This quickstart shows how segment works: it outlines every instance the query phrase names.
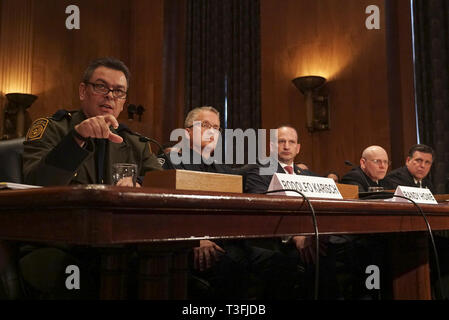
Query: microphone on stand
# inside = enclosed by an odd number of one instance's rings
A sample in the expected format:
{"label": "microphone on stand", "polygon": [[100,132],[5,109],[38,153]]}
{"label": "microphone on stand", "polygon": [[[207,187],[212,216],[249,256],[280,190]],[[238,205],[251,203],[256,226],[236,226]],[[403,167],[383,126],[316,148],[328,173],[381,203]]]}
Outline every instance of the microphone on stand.
{"label": "microphone on stand", "polygon": [[139,134],[135,134],[139,136],[139,140],[142,142],[152,142],[156,144],[159,148],[159,152],[163,154],[164,158],[166,158],[168,162],[171,169],[175,169],[175,168],[170,158],[170,156],[165,153],[161,144],[156,140]]}
{"label": "microphone on stand", "polygon": [[161,144],[156,140],[142,135],[129,129],[128,127],[122,124],[120,124],[118,129],[117,130],[118,134],[121,131],[125,131],[131,134],[135,135],[139,137],[139,141],[144,142],[152,142],[156,144],[159,148],[159,152],[162,153],[167,160],[171,169],[175,169],[175,167],[172,162],[170,158],[170,156],[165,153]]}
{"label": "microphone on stand", "polygon": [[350,167],[356,168],[353,164],[353,163],[348,160],[346,160],[344,161],[345,165],[352,166]]}

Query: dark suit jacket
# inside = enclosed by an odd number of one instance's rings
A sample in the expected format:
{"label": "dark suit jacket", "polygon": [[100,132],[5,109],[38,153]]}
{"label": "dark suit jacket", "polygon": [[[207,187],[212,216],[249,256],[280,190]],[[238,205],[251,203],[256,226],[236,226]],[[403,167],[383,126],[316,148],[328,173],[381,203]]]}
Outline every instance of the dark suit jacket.
{"label": "dark suit jacket", "polygon": [[359,189],[359,192],[367,192],[369,187],[384,187],[385,189],[389,189],[386,185],[383,180],[380,180],[378,184],[370,178],[362,171],[360,167],[356,167],[358,168],[354,168],[342,177],[341,182],[342,184],[346,184],[357,185]]}
{"label": "dark suit jacket", "polygon": [[[190,163],[185,163],[181,162],[180,164],[172,164],[175,170],[176,169],[205,172],[213,173],[228,174],[239,174],[234,169],[224,164],[220,164],[216,163],[208,164],[204,163],[201,157],[201,163],[197,164],[193,164],[194,153],[197,153],[190,148]],[[158,156],[158,160],[162,166],[164,170],[173,169],[168,159],[169,154],[161,154]],[[195,155],[198,156],[198,154]]]}
{"label": "dark suit jacket", "polygon": [[[244,191],[247,193],[263,193],[267,191],[272,179],[273,175],[260,175],[259,170],[261,166],[257,166],[248,171],[246,178],[245,186]],[[295,173],[301,175],[314,176],[318,176],[318,175],[308,170],[304,170],[294,165],[293,168]],[[285,171],[282,167],[278,161],[278,167],[276,173],[285,173]]]}
{"label": "dark suit jacket", "polygon": [[[390,172],[385,178],[385,182],[389,187],[389,189],[395,189],[398,185],[414,187],[420,187],[419,183],[415,185],[414,178],[408,170],[406,166],[404,166]],[[422,187],[430,189],[432,193],[434,192],[432,183],[427,175],[422,181]]]}

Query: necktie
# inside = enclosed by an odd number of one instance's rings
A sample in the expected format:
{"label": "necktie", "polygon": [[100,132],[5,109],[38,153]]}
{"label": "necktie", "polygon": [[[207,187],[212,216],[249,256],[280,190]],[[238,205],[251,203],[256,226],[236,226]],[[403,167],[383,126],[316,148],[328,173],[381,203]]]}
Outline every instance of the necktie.
{"label": "necktie", "polygon": [[289,174],[293,174],[293,170],[292,166],[285,166],[284,168]]}
{"label": "necktie", "polygon": [[106,139],[96,139],[97,163],[97,183],[102,184],[104,183],[103,174],[104,176],[104,167],[105,149]]}

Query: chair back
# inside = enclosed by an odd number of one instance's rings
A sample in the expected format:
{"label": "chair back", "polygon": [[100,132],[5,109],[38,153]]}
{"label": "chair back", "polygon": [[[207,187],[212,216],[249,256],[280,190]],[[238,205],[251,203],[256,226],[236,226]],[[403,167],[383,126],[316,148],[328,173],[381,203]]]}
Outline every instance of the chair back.
{"label": "chair back", "polygon": [[21,183],[23,182],[22,165],[22,156],[24,147],[23,144],[25,138],[20,138],[5,140],[0,140],[0,182],[8,182]]}

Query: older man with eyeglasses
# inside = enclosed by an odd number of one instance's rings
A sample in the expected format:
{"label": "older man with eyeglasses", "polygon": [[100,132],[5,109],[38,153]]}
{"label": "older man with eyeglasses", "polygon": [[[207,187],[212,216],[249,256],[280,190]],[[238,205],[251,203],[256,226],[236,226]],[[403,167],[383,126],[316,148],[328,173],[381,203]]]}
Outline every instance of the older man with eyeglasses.
{"label": "older man with eyeglasses", "polygon": [[362,153],[360,161],[360,166],[353,169],[341,178],[341,183],[346,184],[357,185],[359,189],[359,192],[366,192],[370,190],[370,187],[381,187],[386,189],[387,187],[383,180],[387,172],[390,163],[387,152],[382,147],[375,145],[366,148]]}
{"label": "older man with eyeglasses", "polygon": [[[148,144],[142,141],[125,126],[118,123],[117,118],[123,109],[129,86],[130,73],[127,67],[122,61],[112,58],[101,58],[91,62],[85,71],[82,81],[79,85],[80,110],[74,111],[59,110],[52,117],[37,119],[28,131],[24,145],[24,162],[23,166],[25,183],[45,186],[56,185],[81,184],[112,184],[112,177],[111,168],[114,163],[132,163],[137,164],[140,181],[147,171],[162,170],[156,158],[151,152]],[[132,181],[120,181],[118,184],[132,186]]]}
{"label": "older man with eyeglasses", "polygon": [[[295,265],[289,263],[287,257],[276,251],[250,245],[246,240],[221,240],[200,240],[200,246],[193,248],[190,270],[191,272],[189,297],[203,299],[248,299],[252,298],[275,299],[291,298],[290,294],[294,294],[291,280],[296,273]],[[179,153],[185,152],[190,156],[178,164],[171,163],[168,159],[169,155],[162,154],[160,158],[164,169],[179,169],[204,172],[226,174],[244,174],[244,172],[213,160],[212,154],[216,149],[221,130],[220,123],[220,112],[211,106],[201,106],[193,109],[188,113],[184,122],[184,133],[185,143],[181,143],[183,150],[174,145]],[[203,286],[204,280],[208,282],[211,287]]]}
{"label": "older man with eyeglasses", "polygon": [[230,167],[223,164],[219,164],[213,161],[204,161],[210,158],[216,148],[219,137],[222,130],[220,126],[220,114],[214,107],[208,106],[201,106],[193,109],[188,113],[184,122],[185,138],[189,146],[186,150],[182,150],[174,146],[180,153],[185,152],[189,154],[188,161],[183,161],[178,164],[174,165],[167,159],[168,155],[161,154],[159,160],[162,164],[164,169],[172,169],[172,165],[176,169],[228,174],[234,174],[234,172]]}

